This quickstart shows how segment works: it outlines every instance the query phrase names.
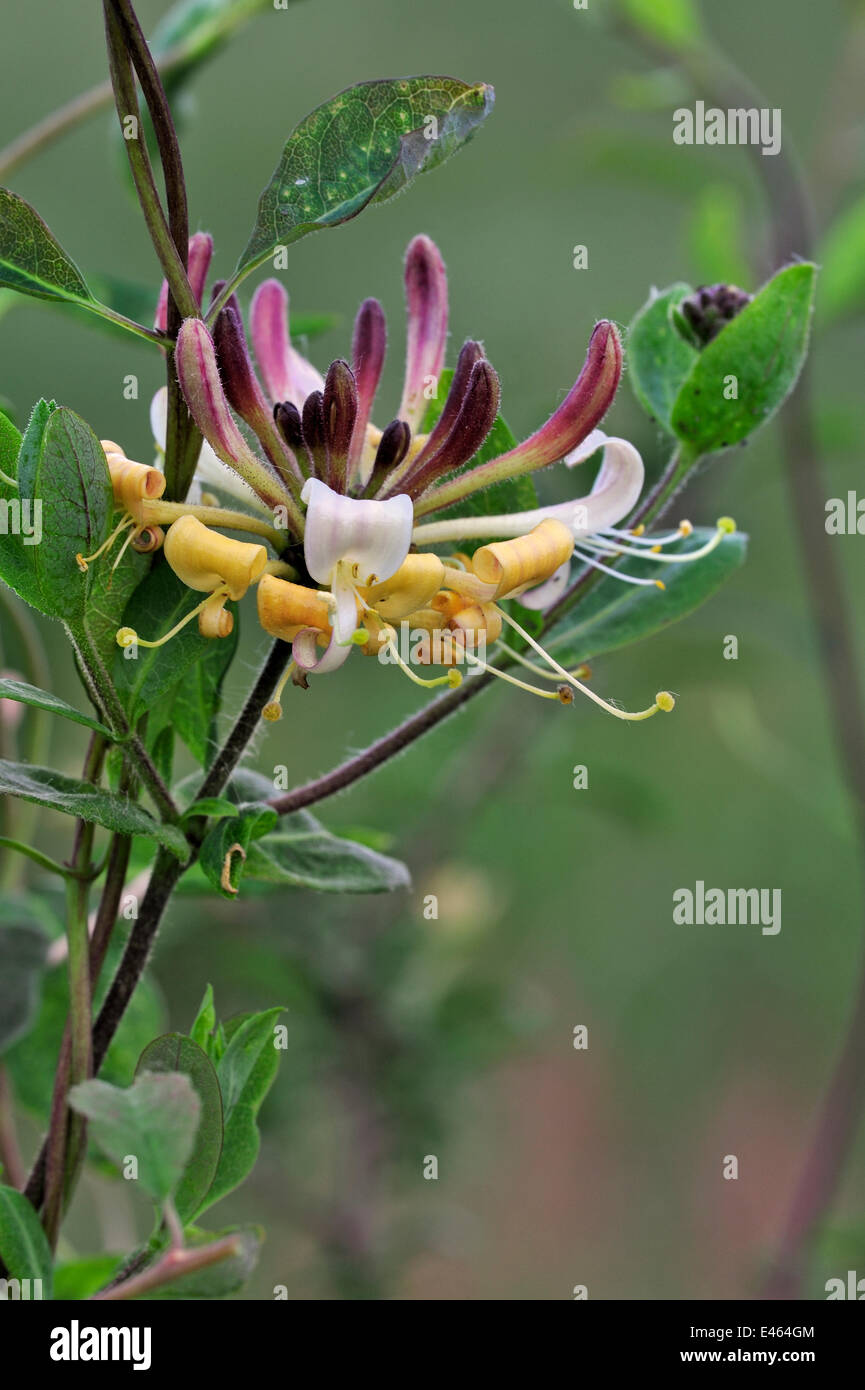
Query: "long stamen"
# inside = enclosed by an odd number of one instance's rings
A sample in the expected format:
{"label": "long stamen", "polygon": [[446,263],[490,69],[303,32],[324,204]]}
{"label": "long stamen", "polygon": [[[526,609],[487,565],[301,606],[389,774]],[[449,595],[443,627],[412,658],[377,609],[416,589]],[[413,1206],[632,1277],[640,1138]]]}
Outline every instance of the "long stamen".
{"label": "long stamen", "polygon": [[80,553],[76,555],[76,562],[82,573],[86,573],[88,565],[97,559],[110,548],[124,529],[134,525],[133,517],[125,516],[109,536],[95,552],[84,558]]}
{"label": "long stamen", "polygon": [[[662,589],[666,588],[663,581],[650,578],[637,577],[606,565],[583,549],[575,547],[573,554],[576,558],[593,567],[624,582],[640,586],[654,586]],[[613,555],[617,552],[599,548],[598,553]]]}
{"label": "long stamen", "polygon": [[[514,659],[522,666],[542,679],[559,681],[559,673],[544,668],[528,659],[521,653],[503,643],[498,643],[498,648],[510,658]],[[591,676],[591,669],[585,662],[568,672],[577,679],[586,680]]]}
{"label": "long stamen", "polygon": [[284,549],[290,538],[288,531],[279,531],[261,518],[238,511],[210,506],[158,501],[144,501],[140,508],[142,519],[148,522],[170,524],[184,516],[192,515],[204,525],[225,529],[251,532],[269,541],[278,554]]}
{"label": "long stamen", "polygon": [[453,667],[444,676],[433,678],[425,678],[418,675],[403,660],[398,650],[397,643],[397,634],[394,628],[388,624],[384,626],[383,630],[389,637],[382,650],[389,652],[398,666],[409,679],[418,686],[425,688],[434,688],[445,685],[455,688],[462,684],[462,674]]}
{"label": "long stamen", "polygon": [[561,689],[553,691],[541,690],[493,666],[465,650],[463,654],[466,660],[490,674],[494,675],[517,687],[541,698],[557,700],[562,703],[570,703],[573,698],[568,690],[565,696]]}
{"label": "long stamen", "polygon": [[610,527],[600,528],[595,534],[601,537],[611,536],[631,545],[641,547],[652,547],[658,545],[666,545],[685,538],[692,534],[693,528],[690,522],[682,521],[676,531],[663,536],[651,535],[646,535],[642,527],[638,527],[633,530],[624,530],[620,528]]}
{"label": "long stamen", "polygon": [[586,695],[602,708],[616,717],[628,721],[638,721],[650,717],[660,710],[668,713],[674,708],[675,702],[673,696],[667,691],[658,692],[654,704],[643,711],[631,712],[622,710],[602,698],[573,676],[563,667],[527,632],[503,608],[497,609],[504,620],[565,680]]}
{"label": "long stamen", "polygon": [[600,549],[620,555],[643,559],[649,558],[659,563],[669,563],[676,564],[689,563],[711,553],[727,535],[733,534],[736,528],[734,520],[728,517],[722,517],[717,521],[715,534],[702,546],[695,550],[680,554],[667,555],[659,553],[662,542],[654,541],[651,553],[647,554],[636,549],[613,542],[596,542],[589,538],[582,539],[581,544],[590,548]]}
{"label": "long stamen", "polygon": [[218,590],[213,593],[208,593],[204,599],[178,622],[171,630],[158,639],[150,640],[141,638],[134,629],[127,627],[121,627],[116,634],[116,642],[122,649],[135,644],[141,647],[150,648],[156,648],[162,646],[170,640],[219,595],[224,599],[228,598],[228,590]]}

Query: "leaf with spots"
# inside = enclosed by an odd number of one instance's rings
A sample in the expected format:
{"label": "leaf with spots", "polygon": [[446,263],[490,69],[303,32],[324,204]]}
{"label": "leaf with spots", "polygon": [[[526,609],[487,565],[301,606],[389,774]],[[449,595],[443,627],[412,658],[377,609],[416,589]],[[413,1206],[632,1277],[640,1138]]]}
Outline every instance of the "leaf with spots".
{"label": "leaf with spots", "polygon": [[235,272],[234,284],[282,245],[286,245],[319,228],[338,225],[356,216],[369,204],[383,201],[401,191],[416,175],[439,165],[468,141],[493,107],[494,92],[487,84],[468,85],[450,77],[423,76],[367,82],[347,89],[314,110],[296,128],[287,141],[279,164],[261,197],[255,227]]}

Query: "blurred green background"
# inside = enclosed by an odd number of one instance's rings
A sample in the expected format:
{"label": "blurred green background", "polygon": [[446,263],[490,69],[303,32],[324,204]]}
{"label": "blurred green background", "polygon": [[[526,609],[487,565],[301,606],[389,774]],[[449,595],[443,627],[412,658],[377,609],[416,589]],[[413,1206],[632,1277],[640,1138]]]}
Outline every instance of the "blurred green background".
{"label": "blurred green background", "polygon": [[[219,1221],[260,1220],[269,1236],[246,1297],[269,1298],[283,1284],[290,1298],[562,1299],[584,1283],[591,1298],[749,1297],[759,1284],[843,1029],[861,953],[862,884],[826,712],[774,426],[701,477],[682,510],[697,524],[730,512],[753,539],[747,567],[703,610],[649,643],[596,662],[594,687],[638,709],[664,686],[680,696],[675,715],[629,728],[586,703],[553,710],[507,688],[488,693],[414,750],[320,811],[332,828],[381,832],[376,842],[411,862],[415,890],[396,899],[349,900],[298,894],[226,903],[183,898],[163,925],[153,971],[168,1027],[187,1029],[209,980],[221,1014],[285,1004],[290,1046],[263,1113],[263,1151],[252,1179],[218,1209]],[[496,111],[465,152],[391,204],[293,247],[286,279],[296,311],[337,311],[340,323],[309,348],[318,366],[347,353],[356,304],[375,294],[389,313],[390,354],[382,399],[398,404],[404,343],[401,256],[419,230],[437,240],[449,268],[452,354],[467,335],[482,338],[503,382],[503,411],[518,435],[537,427],[572,385],[596,317],[627,323],[655,284],[748,277],[767,246],[765,208],[745,151],[674,147],[670,109],[690,100],[671,71],[645,82],[654,62],[610,25],[603,0],[578,13],[566,0],[442,0],[436,7],[399,0],[305,0],[256,19],[195,79],[183,143],[193,225],[214,234],[216,274],[232,267],[288,131],[311,107],[356,80],[437,71],[496,86]],[[861,193],[865,159],[861,112],[843,115],[852,133],[842,176],[831,164],[848,8],[834,0],[728,0],[708,15],[716,39],[783,113],[784,136],[811,166],[821,216]],[[21,423],[38,394],[54,395],[137,458],[149,458],[148,401],[162,374],[153,349],[24,300],[0,322],[0,390]],[[13,174],[11,186],[34,204],[81,268],[157,284],[156,262],[123,179],[108,116],[98,116]],[[3,4],[2,144],[106,73],[99,5]],[[360,660],[286,700],[286,717],[256,742],[257,766],[287,764],[293,782],[325,770],[423,702],[411,686]],[[820,336],[814,362],[831,496],[860,484],[862,320],[854,318]],[[695,883],[783,889],[783,930],[673,925],[672,892]],[[76,1249],[118,1248],[147,1217],[124,1184],[93,1178],[67,1236]],[[862,1140],[832,1215],[833,1246],[815,1259],[813,1288],[864,1259]],[[607,428],[635,440],[652,470],[663,462],[664,442],[634,404],[626,376]],[[236,710],[263,650],[251,613],[224,707]],[[45,625],[60,694],[81,700],[59,629]],[[53,761],[77,775],[85,741],[70,725],[54,731]],[[861,541],[838,537],[854,604],[865,580]],[[70,827],[47,814],[39,841],[63,855]],[[166,10],[163,0],[142,0],[137,9],[148,32]],[[423,919],[423,894],[439,893],[439,921]],[[123,400],[126,374],[140,375],[140,401]],[[739,1181],[722,1180],[724,1155],[739,1156]],[[589,269],[572,269],[574,245],[588,246]],[[725,635],[738,636],[739,660],[722,659]],[[574,765],[588,766],[589,789],[573,790]],[[439,1157],[438,1181],[423,1179],[424,1156]],[[588,1050],[572,1047],[577,1024],[589,1027]]]}

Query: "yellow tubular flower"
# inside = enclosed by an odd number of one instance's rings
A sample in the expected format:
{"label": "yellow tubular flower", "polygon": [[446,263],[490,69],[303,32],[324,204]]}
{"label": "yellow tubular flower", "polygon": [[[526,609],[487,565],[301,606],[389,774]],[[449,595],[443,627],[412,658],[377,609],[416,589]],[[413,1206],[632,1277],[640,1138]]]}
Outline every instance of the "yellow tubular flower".
{"label": "yellow tubular flower", "polygon": [[473,572],[481,581],[496,585],[494,597],[501,598],[547,580],[571,555],[574,548],[574,537],[570,529],[556,519],[546,518],[527,534],[511,540],[491,543],[478,549],[472,559]]}
{"label": "yellow tubular flower", "polygon": [[262,545],[234,540],[211,530],[190,514],[180,518],[171,525],[164,544],[164,552],[170,566],[185,585],[200,592],[221,591],[228,598],[239,601],[251,586],[261,578],[268,561],[267,549]]}
{"label": "yellow tubular flower", "polygon": [[137,521],[143,521],[140,511],[140,504],[147,500],[154,500],[161,497],[166,487],[166,479],[161,470],[127,459],[119,445],[109,440],[101,441],[105,454],[112,485],[115,505],[128,513]]}
{"label": "yellow tubular flower", "polygon": [[425,608],[442,585],[445,571],[443,561],[434,554],[409,554],[395,574],[381,583],[360,590],[363,600],[389,622],[401,621],[417,610]]}
{"label": "yellow tubular flower", "polygon": [[329,638],[331,633],[329,608],[326,599],[316,590],[283,580],[270,574],[264,574],[259,583],[257,592],[258,614],[260,624],[270,635],[286,641],[293,641],[300,629],[309,628],[316,629]]}

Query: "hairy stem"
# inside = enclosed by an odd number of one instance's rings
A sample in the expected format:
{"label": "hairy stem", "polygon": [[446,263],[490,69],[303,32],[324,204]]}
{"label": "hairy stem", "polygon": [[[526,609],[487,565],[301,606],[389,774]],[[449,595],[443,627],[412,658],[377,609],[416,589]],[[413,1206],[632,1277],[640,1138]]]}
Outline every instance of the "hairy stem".
{"label": "hairy stem", "polygon": [[242,1243],[239,1236],[229,1236],[199,1248],[172,1248],[150,1268],[92,1296],[95,1301],[119,1301],[138,1297],[153,1290],[173,1283],[189,1274],[206,1268],[242,1253]]}

